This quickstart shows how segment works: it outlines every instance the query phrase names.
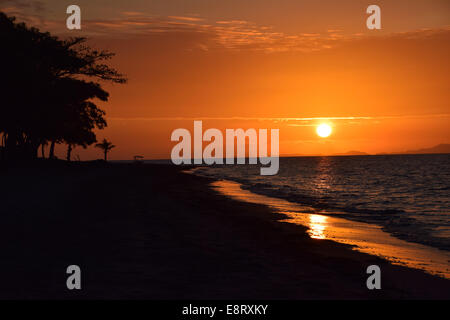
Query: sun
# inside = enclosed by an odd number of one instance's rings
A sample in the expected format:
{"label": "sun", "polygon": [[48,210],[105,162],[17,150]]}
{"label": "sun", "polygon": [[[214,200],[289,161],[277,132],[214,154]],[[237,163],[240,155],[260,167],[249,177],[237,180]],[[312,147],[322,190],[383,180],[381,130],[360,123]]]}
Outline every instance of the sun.
{"label": "sun", "polygon": [[330,125],[326,124],[319,124],[321,125],[317,126],[316,131],[319,136],[324,138],[329,136],[332,132],[332,129]]}

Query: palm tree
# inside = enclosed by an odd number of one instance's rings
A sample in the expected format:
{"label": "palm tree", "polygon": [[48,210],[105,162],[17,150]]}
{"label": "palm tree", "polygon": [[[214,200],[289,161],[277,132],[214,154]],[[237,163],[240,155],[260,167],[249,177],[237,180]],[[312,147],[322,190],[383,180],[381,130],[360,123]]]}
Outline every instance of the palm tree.
{"label": "palm tree", "polygon": [[109,151],[115,147],[115,145],[114,145],[105,138],[101,143],[97,143],[95,146],[103,150],[104,154],[104,160],[107,161],[107,155]]}

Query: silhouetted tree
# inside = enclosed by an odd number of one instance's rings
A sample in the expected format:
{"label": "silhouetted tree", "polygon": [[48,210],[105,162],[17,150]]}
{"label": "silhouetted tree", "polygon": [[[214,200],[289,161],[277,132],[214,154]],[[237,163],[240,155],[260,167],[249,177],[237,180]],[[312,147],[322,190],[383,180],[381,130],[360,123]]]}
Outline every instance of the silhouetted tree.
{"label": "silhouetted tree", "polygon": [[45,141],[40,144],[41,146],[41,158],[44,159],[45,159],[45,146],[49,145],[48,144],[48,141]]}
{"label": "silhouetted tree", "polygon": [[23,23],[16,23],[14,19],[0,12],[0,64],[2,72],[0,79],[0,86],[2,103],[0,103],[0,131],[3,135],[4,147],[3,155],[10,159],[25,159],[36,158],[38,148],[50,142],[49,157],[53,157],[55,144],[65,142],[73,146],[77,145],[86,146],[95,142],[94,128],[102,129],[107,125],[104,116],[104,112],[97,107],[92,100],[96,98],[106,102],[109,94],[97,83],[86,81],[90,78],[118,83],[123,83],[127,80],[115,70],[103,63],[114,55],[110,52],[92,49],[86,45],[86,39],[77,37],[63,40],[32,27],[28,27]]}
{"label": "silhouetted tree", "polygon": [[115,147],[111,142],[107,141],[107,139],[105,139],[101,142],[103,143],[97,143],[95,146],[103,150],[104,154],[104,160],[107,161],[107,155],[109,151]]}
{"label": "silhouetted tree", "polygon": [[70,161],[70,156],[72,149],[76,146],[81,146],[85,148],[89,145],[96,142],[96,137],[93,131],[95,129],[103,129],[107,124],[104,118],[105,113],[94,104],[90,99],[95,98],[106,102],[109,94],[96,83],[77,80],[65,79],[60,81],[58,88],[60,95],[54,103],[58,107],[54,109],[52,113],[60,121],[55,121],[49,126],[45,128],[45,137],[53,142],[63,142],[68,145],[67,160]]}

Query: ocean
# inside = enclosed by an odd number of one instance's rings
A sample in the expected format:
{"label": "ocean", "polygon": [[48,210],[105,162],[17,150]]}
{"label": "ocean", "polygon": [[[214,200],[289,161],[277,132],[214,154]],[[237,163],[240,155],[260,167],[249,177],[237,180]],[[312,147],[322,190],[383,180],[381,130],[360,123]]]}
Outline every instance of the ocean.
{"label": "ocean", "polygon": [[[248,191],[255,195],[262,195],[272,199],[286,200],[292,207],[288,211],[310,213],[357,222],[380,229],[390,237],[402,240],[393,251],[408,247],[412,244],[420,244],[421,251],[432,251],[436,249],[443,254],[440,259],[443,268],[448,270],[450,243],[450,154],[445,154],[424,155],[339,156],[319,157],[298,157],[280,158],[280,169],[278,175],[270,176],[260,176],[259,171],[260,165],[228,165],[208,167],[199,167],[194,170],[195,174],[210,177],[218,181],[229,181],[237,183],[242,191]],[[297,203],[297,209],[292,208]],[[286,208],[285,203],[281,207]]]}

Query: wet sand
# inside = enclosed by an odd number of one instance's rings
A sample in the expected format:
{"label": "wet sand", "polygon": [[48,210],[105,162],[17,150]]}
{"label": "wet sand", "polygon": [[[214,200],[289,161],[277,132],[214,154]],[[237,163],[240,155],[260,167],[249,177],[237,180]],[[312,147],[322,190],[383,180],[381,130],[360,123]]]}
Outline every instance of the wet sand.
{"label": "wet sand", "polygon": [[[220,194],[208,186],[213,181],[181,172],[184,168],[161,165],[107,165],[92,163],[27,168],[1,169],[2,181],[0,188],[1,206],[0,241],[2,245],[0,298],[15,299],[296,299],[327,299],[450,298],[450,281],[415,270],[391,264],[374,256],[354,251],[348,246],[331,241],[310,238],[306,227],[279,221],[286,218],[264,205],[237,201]],[[66,289],[66,267],[72,264],[80,265],[82,272],[82,291],[70,291]],[[382,273],[382,290],[371,290],[366,289],[366,267],[372,264],[380,265]]]}
{"label": "wet sand", "polygon": [[337,242],[352,245],[354,250],[382,257],[392,263],[422,270],[435,275],[450,279],[450,252],[416,243],[409,242],[396,238],[381,229],[383,228],[376,225],[339,218],[340,213],[327,210],[316,210],[312,207],[304,206],[282,199],[256,194],[241,188],[240,184],[232,181],[223,180],[214,182],[210,185],[223,194],[237,200],[267,205],[282,214],[286,215],[286,219],[279,220],[304,226],[308,228],[307,233],[313,239],[328,239]]}

